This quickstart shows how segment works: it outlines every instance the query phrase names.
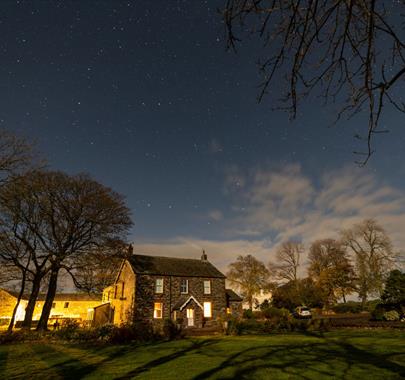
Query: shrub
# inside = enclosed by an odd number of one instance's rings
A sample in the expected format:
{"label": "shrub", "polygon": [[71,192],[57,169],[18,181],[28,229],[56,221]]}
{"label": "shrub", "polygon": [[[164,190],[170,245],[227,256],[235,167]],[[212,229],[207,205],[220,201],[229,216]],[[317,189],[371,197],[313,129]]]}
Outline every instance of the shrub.
{"label": "shrub", "polygon": [[384,320],[389,321],[397,321],[401,318],[400,317],[399,313],[395,310],[390,310],[392,311],[388,311],[383,314]]}
{"label": "shrub", "polygon": [[108,340],[110,335],[111,335],[112,331],[115,327],[113,324],[105,324],[95,328],[95,336],[99,339],[104,340]]}
{"label": "shrub", "polygon": [[133,326],[129,325],[122,325],[120,326],[116,326],[112,329],[108,338],[108,342],[112,344],[124,344],[129,343],[137,339],[137,336],[136,331]]}
{"label": "shrub", "polygon": [[242,321],[234,317],[232,317],[226,322],[225,326],[226,326],[225,330],[225,334],[228,335],[241,335],[244,331],[245,327]]}
{"label": "shrub", "polygon": [[61,327],[59,330],[54,330],[53,335],[59,338],[67,340],[71,340],[76,338],[77,333],[80,328],[80,326],[78,322],[74,320],[68,319],[67,319],[62,322]]}
{"label": "shrub", "polygon": [[267,308],[262,310],[263,315],[266,319],[270,319],[276,317],[280,318],[283,314],[282,310],[287,310],[285,309],[281,309],[274,307],[269,307]]}
{"label": "shrub", "polygon": [[252,310],[250,309],[245,309],[247,310],[243,310],[243,318],[246,319],[252,319],[254,318],[254,314]]}
{"label": "shrub", "polygon": [[348,301],[347,303],[343,303],[337,304],[332,307],[332,310],[336,313],[358,313],[362,311],[362,307],[360,302]]}
{"label": "shrub", "polygon": [[22,330],[18,330],[20,331],[13,331],[10,333],[6,332],[2,334],[0,334],[0,344],[13,343],[23,342],[28,341],[33,341],[43,339],[45,334],[41,332]]}
{"label": "shrub", "polygon": [[169,340],[172,340],[181,338],[184,334],[182,329],[181,324],[178,324],[170,319],[165,319],[163,329],[163,337]]}

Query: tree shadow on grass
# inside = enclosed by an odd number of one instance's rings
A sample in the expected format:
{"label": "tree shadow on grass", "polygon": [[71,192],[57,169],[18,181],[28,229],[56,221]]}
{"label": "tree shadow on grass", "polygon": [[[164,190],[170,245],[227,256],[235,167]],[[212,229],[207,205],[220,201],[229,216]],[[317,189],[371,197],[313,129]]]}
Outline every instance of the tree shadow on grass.
{"label": "tree shadow on grass", "polygon": [[133,347],[129,346],[125,346],[110,352],[105,358],[93,364],[86,364],[82,361],[69,355],[69,354],[63,351],[62,352],[56,349],[51,345],[37,345],[32,347],[32,349],[38,357],[40,359],[47,364],[49,364],[47,371],[54,372],[63,379],[79,379],[99,369],[99,367],[105,363],[113,360],[126,354],[130,351],[132,352],[138,347]]}
{"label": "tree shadow on grass", "polygon": [[0,374],[5,373],[7,363],[8,355],[8,349],[4,348],[3,347],[0,351]]}
{"label": "tree shadow on grass", "polygon": [[122,376],[115,378],[118,380],[130,379],[135,377],[150,370],[155,367],[167,363],[176,359],[186,354],[193,352],[198,351],[211,345],[219,341],[216,339],[206,339],[204,340],[192,341],[191,347],[190,345],[182,349],[178,350],[171,354],[165,356],[159,357],[139,367],[138,367]]}
{"label": "tree shadow on grass", "polygon": [[[377,355],[365,350],[360,349],[347,342],[332,342],[322,339],[323,341],[308,344],[286,345],[266,345],[258,346],[239,351],[225,359],[220,365],[205,371],[195,376],[192,380],[201,380],[216,376],[221,379],[232,378],[241,379],[254,378],[258,370],[272,370],[279,371],[285,375],[303,379],[324,378],[349,378],[351,369],[355,365],[361,365],[388,370],[396,378],[402,378],[405,374],[405,367],[389,360],[389,358],[400,353],[381,355]],[[232,371],[232,375],[220,377],[220,372]],[[337,374],[336,359],[342,367]],[[316,337],[320,338],[318,334],[307,334]]]}

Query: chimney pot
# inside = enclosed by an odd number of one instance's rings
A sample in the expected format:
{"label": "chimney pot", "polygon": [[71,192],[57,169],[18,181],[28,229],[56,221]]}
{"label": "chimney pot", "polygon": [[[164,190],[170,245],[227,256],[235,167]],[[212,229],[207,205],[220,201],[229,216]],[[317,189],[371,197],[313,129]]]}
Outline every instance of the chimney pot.
{"label": "chimney pot", "polygon": [[204,249],[202,252],[201,261],[207,261],[207,256]]}

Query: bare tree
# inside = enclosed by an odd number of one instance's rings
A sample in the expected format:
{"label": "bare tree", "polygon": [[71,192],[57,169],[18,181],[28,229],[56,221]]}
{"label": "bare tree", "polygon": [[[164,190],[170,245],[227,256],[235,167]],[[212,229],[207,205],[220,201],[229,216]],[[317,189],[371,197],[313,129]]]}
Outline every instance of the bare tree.
{"label": "bare tree", "polygon": [[373,152],[372,139],[375,134],[388,131],[379,129],[379,121],[383,108],[388,104],[400,112],[405,112],[405,105],[401,97],[401,86],[405,77],[405,64],[404,1],[389,2],[372,0],[227,0],[223,12],[223,17],[226,27],[229,47],[235,49],[241,37],[235,31],[240,26],[240,34],[248,33],[261,40],[263,48],[258,62],[263,79],[260,85],[259,102],[268,94],[279,94],[281,90],[270,87],[278,80],[285,81],[286,87],[282,92],[280,108],[289,110],[293,119],[296,117],[299,103],[315,89],[319,90],[325,103],[338,101],[343,104],[336,120],[345,115],[350,117],[365,109],[368,113],[367,128],[363,134],[354,136],[366,141],[366,150],[354,153],[364,156],[357,162],[365,164]]}
{"label": "bare tree", "polygon": [[24,139],[17,136],[3,129],[0,129],[0,185],[5,183],[6,180],[12,176],[30,168],[35,164],[41,163],[37,159],[37,155],[34,151],[33,146]]}
{"label": "bare tree", "polygon": [[341,232],[343,242],[353,254],[355,262],[355,272],[357,280],[357,291],[364,305],[370,295],[381,295],[385,278],[388,273],[393,267],[397,258],[393,248],[391,240],[384,229],[374,219],[366,219],[360,223],[356,224],[350,229]]}
{"label": "bare tree", "polygon": [[40,291],[41,282],[48,273],[50,269],[49,260],[49,255],[42,250],[40,245],[38,236],[32,230],[31,225],[39,225],[42,223],[39,205],[36,199],[30,196],[29,190],[27,186],[26,176],[22,175],[9,180],[0,187],[0,258],[4,265],[11,267],[20,274],[22,280],[21,285],[21,293],[24,292],[26,282],[30,284],[30,293],[22,327],[30,330],[37,297]]}
{"label": "bare tree", "polygon": [[79,290],[89,293],[101,293],[107,287],[111,285],[114,281],[123,259],[128,258],[128,247],[121,241],[115,241],[107,242],[107,244],[99,249],[77,258],[69,270],[74,283]]}
{"label": "bare tree", "polygon": [[288,241],[281,244],[281,246],[277,249],[276,254],[277,263],[269,263],[270,271],[274,271],[276,277],[280,280],[292,281],[296,283],[298,279],[298,272],[301,262],[301,256],[304,251],[304,247],[301,243],[292,241]]}
{"label": "bare tree", "polygon": [[122,239],[132,224],[129,215],[129,211],[120,195],[105,187],[83,174],[72,176],[59,172],[53,172],[35,171],[16,178],[4,187],[1,198],[1,212],[11,220],[17,221],[19,230],[28,230],[35,239],[36,246],[32,246],[31,242],[25,240],[20,234],[16,235],[33,253],[32,260],[36,269],[35,274],[41,273],[41,281],[45,274],[49,276],[49,280],[46,298],[38,326],[39,331],[47,329],[47,324],[57,287],[58,277],[61,270],[65,270],[72,275],[77,261],[88,255],[93,253],[110,242]]}
{"label": "bare tree", "polygon": [[228,280],[235,285],[240,291],[243,297],[248,301],[250,310],[253,308],[254,297],[263,289],[267,289],[269,286],[269,277],[270,273],[264,264],[251,255],[247,255],[245,256],[239,255],[236,261],[230,264],[227,276]]}
{"label": "bare tree", "polygon": [[353,268],[346,251],[346,247],[340,242],[333,239],[323,239],[316,241],[311,245],[308,256],[309,263],[308,272],[309,277],[316,281],[317,285],[324,290],[325,298],[323,303],[327,305],[336,302],[341,296],[346,303],[346,296],[355,290],[355,277]]}

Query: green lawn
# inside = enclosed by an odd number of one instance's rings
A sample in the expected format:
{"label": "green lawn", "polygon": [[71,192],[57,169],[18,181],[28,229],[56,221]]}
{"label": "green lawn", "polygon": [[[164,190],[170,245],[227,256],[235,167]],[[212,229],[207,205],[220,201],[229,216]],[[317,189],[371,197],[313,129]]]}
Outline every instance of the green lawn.
{"label": "green lawn", "polygon": [[45,344],[41,343],[4,345],[0,347],[0,379],[131,379],[177,379],[289,379],[293,378],[310,379],[335,378],[354,379],[397,379],[405,377],[405,332],[397,331],[369,330],[359,331],[343,330],[320,335],[289,334],[264,336],[222,337],[193,338],[177,341],[140,345],[96,347],[68,344]]}

